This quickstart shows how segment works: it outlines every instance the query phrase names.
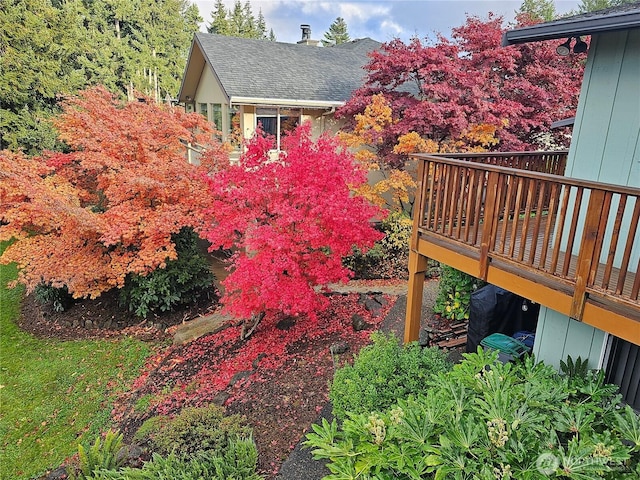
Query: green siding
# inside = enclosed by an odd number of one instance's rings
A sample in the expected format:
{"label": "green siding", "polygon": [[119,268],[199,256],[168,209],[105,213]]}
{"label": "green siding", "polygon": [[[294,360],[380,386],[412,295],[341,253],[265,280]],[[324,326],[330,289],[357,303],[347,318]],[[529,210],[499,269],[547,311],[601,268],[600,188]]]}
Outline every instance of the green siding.
{"label": "green siding", "polygon": [[545,307],[541,307],[533,352],[537,359],[559,368],[560,360],[565,360],[569,354],[574,359],[579,356],[583,359],[588,359],[590,368],[599,368],[606,333],[590,326],[571,319],[566,316]]}
{"label": "green siding", "polygon": [[[640,29],[612,32],[592,37],[567,164],[566,175],[571,177],[621,185],[640,187]],[[573,320],[555,311],[542,307],[540,314],[534,349],[537,358],[558,367],[560,361],[568,356],[588,358],[591,368],[598,368],[606,337],[605,333],[592,327]],[[630,265],[637,265],[640,254],[640,241],[635,243]],[[628,221],[621,229],[628,228]]]}
{"label": "green siding", "polygon": [[593,37],[583,83],[567,166],[566,175],[577,178],[616,184],[640,187],[640,29],[629,31],[616,32]]}

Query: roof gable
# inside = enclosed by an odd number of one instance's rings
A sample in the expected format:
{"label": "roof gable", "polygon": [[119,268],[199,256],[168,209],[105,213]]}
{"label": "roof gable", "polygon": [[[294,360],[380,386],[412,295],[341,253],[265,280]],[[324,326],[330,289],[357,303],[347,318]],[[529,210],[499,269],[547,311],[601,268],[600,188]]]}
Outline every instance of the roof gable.
{"label": "roof gable", "polygon": [[[184,78],[193,78],[193,69],[199,78],[203,66],[195,53],[196,49],[202,53],[206,64],[210,65],[229,99],[237,98],[284,99],[321,102],[345,102],[357,88],[362,86],[366,73],[362,67],[369,62],[368,52],[381,45],[368,38],[333,47],[320,47],[224,36],[214,34],[196,33]],[[184,80],[179,95],[179,101],[185,101],[187,96],[193,97],[196,86]]]}

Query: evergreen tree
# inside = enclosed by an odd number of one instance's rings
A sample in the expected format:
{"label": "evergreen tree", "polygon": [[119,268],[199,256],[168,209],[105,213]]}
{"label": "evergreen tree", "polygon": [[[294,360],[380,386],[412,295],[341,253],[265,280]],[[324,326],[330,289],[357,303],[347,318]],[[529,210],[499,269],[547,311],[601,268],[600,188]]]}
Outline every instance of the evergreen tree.
{"label": "evergreen tree", "polygon": [[198,31],[201,20],[197,7],[185,0],[4,0],[0,5],[0,147],[33,154],[43,149],[62,148],[46,119],[58,111],[58,102],[61,95],[74,93],[88,86],[102,84],[114,92],[128,93],[131,98],[135,89],[160,101],[168,94],[173,97],[177,92],[193,34]]}
{"label": "evergreen tree", "polygon": [[267,38],[266,31],[267,31],[266,26],[266,22],[263,14],[260,8],[256,24],[257,32],[262,35],[263,38]]}
{"label": "evergreen tree", "polygon": [[229,35],[229,22],[227,18],[227,11],[222,1],[223,0],[217,0],[214,9],[211,13],[212,20],[210,24],[207,28],[208,33],[224,35]]}
{"label": "evergreen tree", "polygon": [[634,2],[638,0],[582,0],[578,7],[578,12],[583,13],[595,11]]}
{"label": "evergreen tree", "polygon": [[322,41],[323,46],[339,45],[351,41],[347,30],[347,26],[345,20],[341,17],[337,17],[335,21],[331,25],[328,31],[324,33],[324,38]]}
{"label": "evergreen tree", "polygon": [[531,19],[543,22],[551,21],[557,17],[553,0],[524,0],[517,13],[522,14],[527,14]]}
{"label": "evergreen tree", "polygon": [[[233,8],[230,12],[230,30],[232,36],[243,37],[245,21],[245,10],[242,6],[240,0],[236,0]],[[250,10],[250,4],[249,7]]]}
{"label": "evergreen tree", "polygon": [[243,6],[240,0],[236,0],[233,7],[227,10],[221,0],[217,0],[214,9],[211,14],[212,20],[210,24],[207,28],[208,32],[222,35],[245,38],[266,39],[275,40],[275,36],[272,29],[267,37],[267,29],[265,20],[261,10],[260,10],[257,18],[254,16],[250,2],[246,1]]}
{"label": "evergreen tree", "polygon": [[86,81],[82,65],[78,61],[78,54],[90,55],[94,48],[83,38],[82,6],[79,2],[69,1],[63,4],[61,9],[53,7],[50,1],[32,0],[2,0],[0,7],[0,147],[15,150],[21,149],[28,153],[34,153],[44,148],[50,149],[56,146],[55,134],[47,119],[55,112],[58,95],[73,92],[82,87]]}

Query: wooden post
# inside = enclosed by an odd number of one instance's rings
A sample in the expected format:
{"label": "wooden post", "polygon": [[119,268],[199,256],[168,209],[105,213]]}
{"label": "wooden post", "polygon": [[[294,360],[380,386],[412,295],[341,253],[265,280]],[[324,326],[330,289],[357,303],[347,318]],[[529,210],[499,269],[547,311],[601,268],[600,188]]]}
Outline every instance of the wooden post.
{"label": "wooden post", "polygon": [[479,278],[486,281],[490,259],[488,254],[492,243],[492,239],[493,227],[495,220],[496,207],[499,203],[497,198],[499,173],[491,171],[488,176],[486,190],[486,195],[483,216],[483,227],[481,240],[479,266]]}
{"label": "wooden post", "polygon": [[[597,266],[599,252],[595,251],[598,240],[599,231],[605,198],[605,192],[601,190],[592,190],[590,196],[578,257],[574,293],[571,305],[570,313],[570,317],[579,321],[582,320],[587,295],[586,290],[591,274],[592,267],[595,261]],[[570,255],[571,251],[567,251],[567,255]],[[575,212],[573,216],[578,216]]]}
{"label": "wooden post", "polygon": [[404,343],[418,340],[419,336],[421,316],[424,283],[427,266],[427,258],[418,253],[419,233],[419,229],[425,217],[426,200],[423,186],[428,185],[428,179],[424,177],[429,173],[424,159],[418,159],[418,169],[416,195],[414,203],[412,235],[410,241],[408,269],[409,269],[409,275],[404,335]]}
{"label": "wooden post", "polygon": [[409,253],[409,277],[405,323],[404,336],[404,343],[407,343],[418,340],[419,336],[421,317],[422,303],[425,275],[427,268],[427,258],[420,254],[412,248]]}

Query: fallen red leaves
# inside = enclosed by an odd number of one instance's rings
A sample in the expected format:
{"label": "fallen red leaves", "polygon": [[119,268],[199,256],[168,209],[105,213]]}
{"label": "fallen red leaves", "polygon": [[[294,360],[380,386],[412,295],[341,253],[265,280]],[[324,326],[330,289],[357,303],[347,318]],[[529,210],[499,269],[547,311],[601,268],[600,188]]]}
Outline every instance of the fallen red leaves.
{"label": "fallen red leaves", "polygon": [[[113,416],[127,435],[132,435],[135,428],[146,417],[159,414],[174,414],[184,407],[204,405],[214,402],[224,404],[228,412],[243,414],[253,427],[260,455],[260,469],[264,475],[274,475],[282,462],[314,420],[328,399],[328,384],[337,365],[342,364],[367,343],[372,329],[377,329],[397,297],[384,295],[334,294],[329,296],[329,308],[314,320],[304,316],[294,318],[278,316],[266,317],[251,338],[245,341],[240,340],[240,325],[231,325],[218,333],[202,337],[186,345],[165,347],[150,359],[143,372],[133,385],[128,395],[115,406]],[[135,401],[145,395],[153,395],[150,410],[142,416],[133,412]],[[349,351],[341,356],[332,356],[328,348],[337,341],[349,344]],[[354,314],[361,316],[371,330],[354,331],[351,320]],[[372,301],[381,304],[379,308],[371,308]]]}

